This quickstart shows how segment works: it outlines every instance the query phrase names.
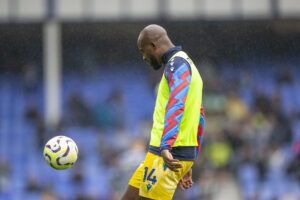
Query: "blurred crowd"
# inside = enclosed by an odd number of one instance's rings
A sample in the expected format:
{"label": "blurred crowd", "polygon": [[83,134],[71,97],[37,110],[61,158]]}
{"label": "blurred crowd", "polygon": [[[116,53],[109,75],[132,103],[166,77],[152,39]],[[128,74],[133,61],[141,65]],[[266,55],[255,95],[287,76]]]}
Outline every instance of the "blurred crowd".
{"label": "blurred crowd", "polygon": [[[299,108],[288,109],[284,110],[281,98],[289,98],[282,94],[285,87],[293,88],[293,94],[298,87],[292,75],[292,71],[287,67],[276,68],[275,71],[280,69],[285,73],[277,73],[270,75],[273,69],[270,65],[265,70],[244,68],[242,70],[237,68],[232,69],[229,73],[237,73],[236,77],[223,79],[225,78],[213,72],[216,76],[209,77],[215,81],[221,83],[218,87],[212,86],[211,90],[217,91],[223,93],[225,100],[223,104],[224,112],[218,110],[218,112],[207,116],[207,122],[212,125],[205,132],[205,138],[201,156],[197,164],[199,176],[197,176],[200,190],[192,199],[273,199],[298,199],[300,186],[299,145],[300,121]],[[259,80],[253,74],[253,70],[266,80],[271,76],[274,92],[264,92],[264,85],[254,82]],[[242,93],[246,90],[250,94],[250,98]],[[222,72],[228,69],[221,69]]]}
{"label": "blurred crowd", "polygon": [[[199,64],[199,70],[204,80],[204,93],[203,100],[206,113],[205,135],[199,156],[193,168],[194,187],[185,191],[177,190],[174,199],[187,200],[216,200],[223,199],[238,200],[242,199],[249,200],[295,200],[300,198],[300,157],[299,153],[300,143],[300,120],[299,107],[287,110],[283,106],[286,96],[282,95],[284,88],[291,88],[292,93],[299,89],[296,77],[300,75],[299,71],[284,67],[274,68],[267,66],[263,70],[255,69],[255,73],[264,79],[271,78],[273,93],[259,83],[250,67],[239,68],[235,67],[228,68],[225,66],[217,67],[205,64]],[[146,155],[151,128],[151,114],[146,113],[147,117],[141,118],[139,114],[133,116],[134,105],[128,103],[130,99],[122,87],[112,88],[106,97],[93,104],[80,91],[72,92],[66,97],[63,117],[59,125],[54,129],[48,129],[43,120],[43,110],[36,99],[42,95],[38,73],[32,65],[26,65],[24,74],[20,76],[21,89],[25,103],[22,118],[30,128],[23,131],[30,139],[29,144],[34,146],[32,150],[33,154],[26,158],[26,162],[33,160],[33,164],[27,164],[21,171],[25,177],[22,179],[15,176],[14,162],[4,157],[0,157],[0,199],[15,199],[13,193],[19,192],[23,199],[42,199],[46,200],[65,199],[95,199],[112,200],[119,199],[126,188],[130,177]],[[46,140],[58,134],[64,134],[70,136],[79,144],[79,160],[71,169],[64,172],[60,172],[50,169],[42,159],[41,152]],[[143,74],[148,86],[140,90],[152,94],[153,99],[144,99],[144,103],[154,105],[156,84],[161,74]],[[85,82],[78,73],[75,77],[83,86]],[[21,184],[17,191],[12,191],[13,184]],[[275,74],[264,73],[275,69]],[[135,112],[143,112],[140,106]],[[93,93],[102,93],[93,89]],[[0,134],[5,135],[3,128]]]}

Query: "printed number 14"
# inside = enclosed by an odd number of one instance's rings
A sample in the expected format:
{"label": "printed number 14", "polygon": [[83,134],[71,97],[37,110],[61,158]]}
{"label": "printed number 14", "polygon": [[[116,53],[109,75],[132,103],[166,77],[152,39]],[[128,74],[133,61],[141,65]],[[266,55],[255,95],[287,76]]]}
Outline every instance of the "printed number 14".
{"label": "printed number 14", "polygon": [[143,182],[147,181],[146,180],[146,176],[147,178],[147,180],[152,182],[152,185],[156,183],[157,179],[156,181],[156,176],[153,176],[151,179],[151,177],[153,174],[155,170],[156,169],[152,169],[147,177],[148,169],[148,167],[145,167],[144,170],[144,175]]}

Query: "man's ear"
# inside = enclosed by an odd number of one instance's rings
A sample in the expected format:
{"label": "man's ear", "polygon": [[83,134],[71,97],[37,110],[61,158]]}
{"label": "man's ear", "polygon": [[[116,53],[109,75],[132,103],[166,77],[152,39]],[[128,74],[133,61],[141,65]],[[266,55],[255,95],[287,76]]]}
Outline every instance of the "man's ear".
{"label": "man's ear", "polygon": [[151,46],[154,48],[156,48],[156,45],[152,42],[151,41]]}

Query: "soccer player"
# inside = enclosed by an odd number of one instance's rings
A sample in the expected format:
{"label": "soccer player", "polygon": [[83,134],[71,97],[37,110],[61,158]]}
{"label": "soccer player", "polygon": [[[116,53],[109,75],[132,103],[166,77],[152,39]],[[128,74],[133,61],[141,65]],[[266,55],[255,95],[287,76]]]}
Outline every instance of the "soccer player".
{"label": "soccer player", "polygon": [[143,55],[143,60],[151,67],[156,70],[164,66],[164,72],[159,86],[153,118],[153,126],[151,134],[150,147],[145,159],[140,165],[129,182],[129,186],[121,200],[150,199],[158,199],[165,200],[172,199],[178,184],[182,190],[190,188],[193,184],[192,177],[192,165],[197,157],[201,142],[204,125],[204,113],[202,103],[202,93],[203,83],[200,75],[196,67],[193,62],[185,52],[181,50],[181,46],[174,46],[169,38],[165,29],[158,25],[148,25],[140,32],[137,43],[139,49]]}

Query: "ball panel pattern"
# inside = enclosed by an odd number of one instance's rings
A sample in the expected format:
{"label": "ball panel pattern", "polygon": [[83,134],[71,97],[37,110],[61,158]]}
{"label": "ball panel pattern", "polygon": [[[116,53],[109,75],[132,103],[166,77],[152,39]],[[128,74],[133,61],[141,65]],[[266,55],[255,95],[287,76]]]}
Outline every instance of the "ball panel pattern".
{"label": "ball panel pattern", "polygon": [[49,166],[50,166],[55,169],[66,169],[73,165],[76,162],[78,153],[78,149],[76,144],[72,139],[65,136],[56,136],[48,141],[44,149],[44,157]]}

